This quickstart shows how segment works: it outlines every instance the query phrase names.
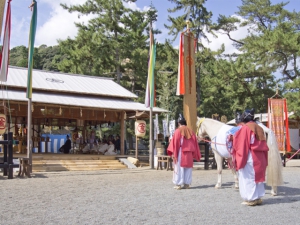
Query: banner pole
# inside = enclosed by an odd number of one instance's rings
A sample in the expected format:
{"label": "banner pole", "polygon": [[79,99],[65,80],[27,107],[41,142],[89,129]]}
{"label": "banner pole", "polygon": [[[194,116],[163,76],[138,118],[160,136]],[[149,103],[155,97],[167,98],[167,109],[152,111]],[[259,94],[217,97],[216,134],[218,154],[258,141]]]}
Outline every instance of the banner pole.
{"label": "banner pole", "polygon": [[28,112],[27,129],[27,158],[29,158],[30,169],[29,169],[31,174],[32,172],[32,137],[31,139],[32,133],[31,135],[32,131],[31,127],[32,123],[32,113],[31,108],[32,102],[31,98],[28,98]]}
{"label": "banner pole", "polygon": [[154,169],[154,159],[153,142],[153,118],[152,118],[153,116],[152,107],[150,107],[150,116],[149,120],[150,126],[150,133],[149,140],[150,138],[149,149],[149,162],[151,169]]}

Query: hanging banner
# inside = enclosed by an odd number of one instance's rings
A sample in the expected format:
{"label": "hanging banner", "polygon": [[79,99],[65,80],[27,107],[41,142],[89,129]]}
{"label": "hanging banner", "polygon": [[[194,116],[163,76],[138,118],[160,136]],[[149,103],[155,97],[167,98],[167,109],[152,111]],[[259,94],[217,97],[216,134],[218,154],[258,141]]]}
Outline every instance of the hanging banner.
{"label": "hanging banner", "polygon": [[137,120],[135,123],[135,135],[138,137],[144,137],[146,133],[146,122],[143,120]]}
{"label": "hanging banner", "polygon": [[163,128],[163,132],[164,138],[168,136],[168,127],[167,120],[162,120]]}
{"label": "hanging banner", "polygon": [[169,128],[170,140],[174,134],[176,128],[175,125],[175,120],[171,120],[173,121],[170,121],[169,126]]}
{"label": "hanging banner", "polygon": [[154,134],[154,138],[152,139],[157,140],[157,122],[155,118],[153,122],[154,128],[153,130]]}
{"label": "hanging banner", "polygon": [[4,134],[6,130],[6,115],[2,114],[0,114],[0,135]]}
{"label": "hanging banner", "polygon": [[268,99],[268,123],[269,127],[274,133],[276,137],[277,144],[280,151],[291,151],[290,142],[289,128],[288,119],[288,114],[287,110],[286,99]]}
{"label": "hanging banner", "polygon": [[157,134],[160,134],[159,126],[158,119],[158,114],[156,114],[155,124],[156,126],[156,130]]}

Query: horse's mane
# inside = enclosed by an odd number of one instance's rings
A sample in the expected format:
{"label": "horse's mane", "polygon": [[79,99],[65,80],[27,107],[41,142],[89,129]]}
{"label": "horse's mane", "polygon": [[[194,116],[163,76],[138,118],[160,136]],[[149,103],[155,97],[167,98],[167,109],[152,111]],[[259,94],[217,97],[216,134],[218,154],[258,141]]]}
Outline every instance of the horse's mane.
{"label": "horse's mane", "polygon": [[199,125],[199,121],[203,120],[202,121],[202,123],[205,121],[209,121],[214,124],[223,125],[231,126],[233,125],[229,125],[220,121],[209,118],[201,117],[197,117],[197,129]]}
{"label": "horse's mane", "polygon": [[224,125],[225,124],[229,126],[232,126],[230,125],[229,125],[220,121],[209,118],[201,117],[197,117],[197,126],[200,120],[201,120],[205,121],[203,120],[208,120],[213,122],[214,123],[220,124]]}

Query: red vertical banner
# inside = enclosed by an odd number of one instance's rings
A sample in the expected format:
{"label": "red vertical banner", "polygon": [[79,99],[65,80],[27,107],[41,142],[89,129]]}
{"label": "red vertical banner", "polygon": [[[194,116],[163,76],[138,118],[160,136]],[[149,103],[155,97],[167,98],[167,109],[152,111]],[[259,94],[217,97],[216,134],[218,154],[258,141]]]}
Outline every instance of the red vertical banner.
{"label": "red vertical banner", "polygon": [[180,37],[179,46],[179,60],[178,71],[177,84],[177,88],[176,95],[184,95],[185,93],[185,87],[184,70],[184,48],[183,44],[184,40],[184,33],[181,33]]}
{"label": "red vertical banner", "polygon": [[289,128],[288,119],[288,114],[287,110],[286,99],[268,99],[268,124],[269,128],[273,131],[276,137],[277,144],[280,151],[291,151],[290,144]]}

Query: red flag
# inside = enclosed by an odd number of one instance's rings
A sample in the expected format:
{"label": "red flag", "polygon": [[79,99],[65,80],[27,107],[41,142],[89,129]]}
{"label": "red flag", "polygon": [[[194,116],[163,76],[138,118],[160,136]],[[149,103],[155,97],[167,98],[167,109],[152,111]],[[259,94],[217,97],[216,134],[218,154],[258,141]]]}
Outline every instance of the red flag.
{"label": "red flag", "polygon": [[8,3],[6,15],[5,27],[3,41],[2,51],[0,57],[0,81],[6,82],[7,81],[7,77],[9,61],[10,43],[11,25],[11,8],[10,4],[11,0],[8,0]]}
{"label": "red flag", "polygon": [[184,35],[183,32],[180,36],[179,49],[179,60],[178,71],[177,84],[177,88],[176,95],[183,95],[185,94],[185,90],[184,73],[184,58],[183,41],[184,37],[182,36]]}

